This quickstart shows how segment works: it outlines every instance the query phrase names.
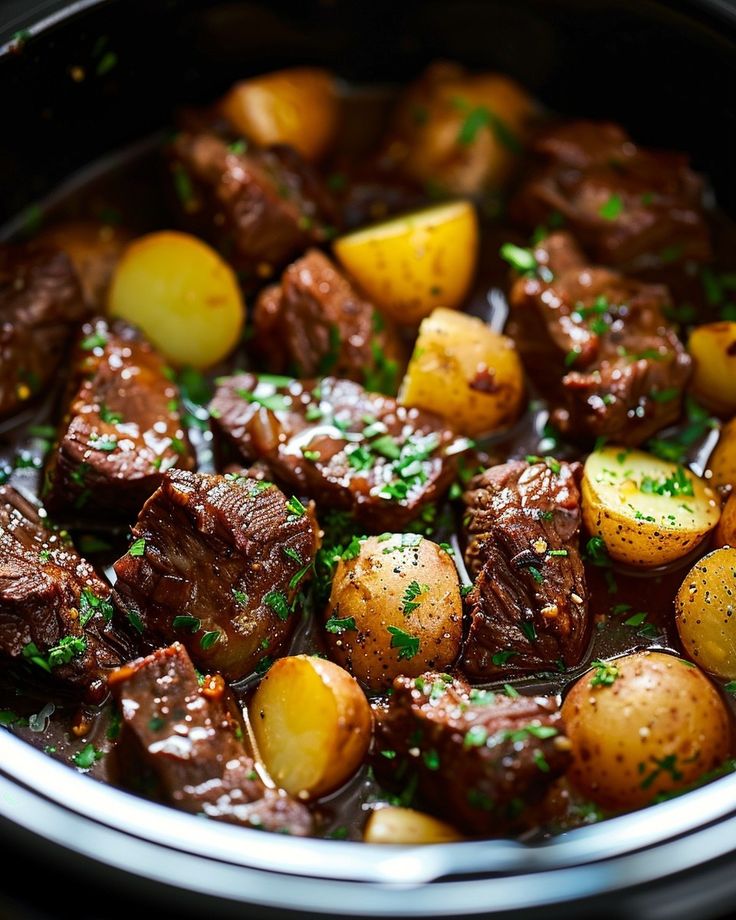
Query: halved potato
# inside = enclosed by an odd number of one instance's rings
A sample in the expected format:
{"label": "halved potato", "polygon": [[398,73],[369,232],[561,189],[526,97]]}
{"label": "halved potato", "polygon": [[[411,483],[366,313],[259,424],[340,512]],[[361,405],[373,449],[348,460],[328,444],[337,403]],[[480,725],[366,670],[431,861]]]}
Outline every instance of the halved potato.
{"label": "halved potato", "polygon": [[349,234],[335,241],[334,250],[337,258],[381,311],[398,323],[406,325],[416,324],[438,306],[454,309],[461,305],[467,293],[475,272],[478,252],[478,222],[474,206],[466,201],[456,201],[403,215]]}
{"label": "halved potato", "polygon": [[422,812],[407,808],[389,806],[373,809],[365,827],[363,837],[364,842],[380,844],[427,844],[449,842],[463,840],[462,835],[448,824]]}
{"label": "halved potato", "polygon": [[479,319],[460,312],[439,308],[422,321],[414,351],[399,393],[399,403],[435,412],[447,419],[459,432],[472,436],[491,432],[508,425],[516,419],[520,411],[524,394],[524,383],[521,363],[512,340],[494,331]]}
{"label": "halved potato", "polygon": [[162,231],[139,238],[128,246],[113,275],[109,295],[109,311],[139,327],[172,363],[202,368],[216,363],[227,355],[237,343],[245,316],[245,309],[235,273],[212,248],[194,236],[174,231]]}
{"label": "halved potato", "polygon": [[729,486],[736,490],[736,417],[722,427],[718,442],[712,454],[708,465],[712,475],[711,484],[717,487]]}
{"label": "halved potato", "polygon": [[372,714],[366,698],[354,678],[335,663],[313,656],[299,655],[279,659],[271,667],[255,692],[249,707],[249,715],[259,757],[276,785],[301,799],[315,799],[343,785],[361,765],[368,750],[372,733]]}
{"label": "halved potato", "polygon": [[724,547],[707,554],[694,565],[683,581],[675,600],[676,622],[681,641],[689,656],[708,672],[730,679],[736,678],[736,548]]}
{"label": "halved potato", "polygon": [[721,764],[731,752],[731,728],[729,712],[716,688],[696,666],[675,656],[659,652],[640,652],[612,660],[603,668],[595,667],[576,682],[564,700],[562,714],[573,759],[568,775],[578,789],[605,808],[630,810],[651,803],[657,794],[684,788]]}
{"label": "halved potato", "polygon": [[235,84],[220,102],[220,111],[240,133],[260,145],[287,144],[293,147],[308,160],[317,160],[328,150],[335,136],[339,121],[340,108],[335,79],[331,73],[323,69],[303,67],[279,71],[248,79]]}
{"label": "halved potato", "polygon": [[691,386],[693,391],[704,404],[718,413],[730,415],[736,412],[736,322],[717,322],[694,327],[688,341],[688,350],[694,360],[694,368]]}
{"label": "halved potato", "polygon": [[658,566],[682,557],[697,545],[718,523],[720,512],[719,500],[713,489],[689,470],[641,451],[612,446],[607,446],[590,454],[585,464],[582,488],[584,522],[591,533],[602,537],[611,558],[636,566]]}

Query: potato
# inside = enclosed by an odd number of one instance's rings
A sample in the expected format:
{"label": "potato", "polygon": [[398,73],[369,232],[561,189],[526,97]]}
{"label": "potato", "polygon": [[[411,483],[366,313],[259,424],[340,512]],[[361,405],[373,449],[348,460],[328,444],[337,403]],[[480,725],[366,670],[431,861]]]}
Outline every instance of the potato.
{"label": "potato", "polygon": [[721,414],[730,415],[736,412],[736,322],[716,322],[695,327],[690,334],[688,342],[688,350],[694,361],[694,368],[691,387],[696,396],[708,407]]}
{"label": "potato", "polygon": [[732,494],[723,509],[719,523],[714,535],[714,544],[719,547],[726,547],[724,546],[736,547],[736,494]]}
{"label": "potato", "polygon": [[170,361],[176,364],[204,368],[218,362],[232,350],[238,341],[245,316],[245,309],[235,274],[213,249],[194,236],[174,231],[162,231],[139,238],[129,245],[114,273],[109,294],[109,310],[112,315],[121,317],[139,327]]}
{"label": "potato", "polygon": [[712,475],[711,484],[716,487],[722,487],[729,486],[736,491],[736,417],[724,425],[720,433],[719,439],[708,464]]}
{"label": "potato", "polygon": [[726,547],[716,550],[706,555],[693,566],[683,581],[675,600],[676,623],[681,641],[688,655],[702,667],[711,673],[730,679],[736,678],[736,548]]}
{"label": "potato", "polygon": [[398,323],[406,325],[416,324],[440,305],[454,310],[461,305],[467,293],[475,272],[478,252],[478,223],[475,209],[469,202],[457,201],[406,214],[346,235],[335,241],[334,250],[339,260],[381,311]]}
{"label": "potato", "polygon": [[369,689],[376,690],[387,687],[397,675],[417,676],[428,670],[443,670],[450,666],[459,654],[462,637],[462,608],[457,571],[450,555],[433,542],[414,534],[385,534],[363,540],[356,558],[339,561],[334,577],[325,624],[333,655]]}
{"label": "potato", "polygon": [[372,714],[366,698],[354,678],[335,663],[312,656],[300,655],[278,659],[262,680],[250,702],[249,715],[258,756],[275,784],[300,799],[314,799],[333,791],[344,784],[361,765],[367,753],[372,734]]}
{"label": "potato", "polygon": [[293,147],[308,160],[318,160],[329,149],[335,137],[339,123],[340,111],[336,82],[332,74],[325,70],[305,67],[278,71],[236,83],[220,102],[220,111],[236,130],[258,145],[287,144]]}
{"label": "potato", "polygon": [[608,552],[613,559],[636,566],[659,566],[684,556],[698,544],[718,523],[720,510],[717,494],[702,479],[684,468],[640,451],[611,446],[607,446],[589,455],[585,464],[582,488],[582,507],[584,523],[590,532],[603,538]]}
{"label": "potato", "polygon": [[522,152],[529,133],[535,111],[534,101],[518,84],[506,77],[490,73],[471,75],[456,65],[443,62],[431,66],[403,97],[397,109],[393,133],[387,148],[388,155],[411,179],[454,195],[476,194],[486,189],[499,190],[509,177]]}
{"label": "potato", "polygon": [[569,777],[582,793],[606,809],[632,809],[646,805],[659,793],[684,788],[719,765],[730,753],[731,745],[729,712],[716,689],[697,667],[675,656],[659,652],[638,652],[606,663],[607,667],[595,667],[576,682],[564,700],[562,714],[573,757]]}
{"label": "potato", "polygon": [[425,844],[440,843],[463,840],[462,835],[448,824],[422,812],[407,808],[390,806],[378,808],[372,810],[365,827],[363,837],[364,842],[380,844]]}
{"label": "potato", "polygon": [[130,234],[126,230],[99,222],[78,220],[55,225],[43,231],[36,239],[39,243],[56,247],[65,251],[72,262],[80,280],[86,302],[98,311],[103,310],[107,301],[107,293],[111,277],[123,251],[130,239]]}
{"label": "potato", "polygon": [[456,311],[439,308],[422,321],[416,345],[399,393],[399,402],[404,405],[429,410],[447,419],[457,431],[472,436],[488,433],[511,424],[519,414],[524,394],[524,384],[522,366],[512,340],[495,332],[479,319]]}

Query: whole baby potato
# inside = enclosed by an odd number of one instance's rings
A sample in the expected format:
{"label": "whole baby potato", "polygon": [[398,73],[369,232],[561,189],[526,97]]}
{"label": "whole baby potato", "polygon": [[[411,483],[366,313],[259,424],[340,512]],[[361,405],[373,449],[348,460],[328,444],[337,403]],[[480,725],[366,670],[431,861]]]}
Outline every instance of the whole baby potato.
{"label": "whole baby potato", "polygon": [[726,546],[707,554],[692,567],[683,581],[675,600],[676,622],[681,641],[688,655],[706,670],[719,676],[731,679],[736,678],[736,548]]}
{"label": "whole baby potato", "polygon": [[236,276],[227,263],[208,245],[193,235],[171,231],[161,231],[138,238],[128,246],[114,272],[109,291],[109,311],[114,316],[120,317],[139,327],[150,341],[174,364],[205,368],[217,363],[236,346],[245,317],[245,310]]}
{"label": "whole baby potato", "polygon": [[429,540],[414,534],[386,534],[364,540],[356,557],[338,562],[327,609],[325,625],[333,656],[372,691],[387,687],[397,675],[417,676],[428,670],[442,670],[450,667],[459,654],[462,637],[462,605],[457,570],[448,552]]}
{"label": "whole baby potato", "polygon": [[372,810],[365,827],[363,837],[364,842],[378,844],[410,844],[408,845],[442,843],[463,840],[462,836],[457,830],[441,820],[414,809],[394,806],[387,806]]}
{"label": "whole baby potato", "polygon": [[662,652],[640,652],[599,664],[576,682],[565,699],[562,709],[566,737],[570,740],[573,760],[569,775],[575,786],[585,795],[605,808],[615,810],[630,810],[649,804],[657,795],[686,787],[722,763],[731,752],[731,727],[729,713],[720,695],[704,674],[690,662]]}
{"label": "whole baby potato", "polygon": [[732,493],[729,497],[723,509],[719,523],[714,534],[714,545],[721,547],[736,547],[736,493]]}

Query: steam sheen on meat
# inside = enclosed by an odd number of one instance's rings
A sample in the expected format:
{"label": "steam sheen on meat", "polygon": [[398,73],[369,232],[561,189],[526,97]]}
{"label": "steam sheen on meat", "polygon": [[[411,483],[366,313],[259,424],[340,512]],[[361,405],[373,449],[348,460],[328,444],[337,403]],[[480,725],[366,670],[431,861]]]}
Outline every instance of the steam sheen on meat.
{"label": "steam sheen on meat", "polygon": [[470,615],[470,625],[460,666],[472,679],[488,679],[502,672],[554,670],[560,661],[568,668],[580,663],[586,650],[590,631],[587,588],[579,546],[581,515],[579,484],[582,473],[581,465],[550,460],[550,464],[515,461],[492,467],[472,480],[464,498],[467,509],[465,520],[468,542],[464,560],[475,583],[467,599]]}
{"label": "steam sheen on meat", "polygon": [[136,758],[154,774],[161,796],[180,809],[238,825],[304,836],[312,831],[312,818],[307,808],[277,790],[266,788],[244,746],[242,722],[223,680],[218,677],[205,678],[201,686],[191,661],[182,645],[177,643],[124,666],[110,677],[111,690],[120,705],[123,723],[122,746],[131,745]]}
{"label": "steam sheen on meat", "polygon": [[166,474],[158,490],[147,500],[132,531],[132,547],[113,565],[116,573],[115,602],[138,627],[148,643],[181,641],[199,668],[221,671],[227,678],[236,679],[250,673],[260,660],[275,653],[292,632],[298,616],[294,609],[298,592],[307,582],[319,541],[319,530],[311,508],[306,508],[295,498],[288,499],[274,484],[235,474],[220,476],[173,470]]}

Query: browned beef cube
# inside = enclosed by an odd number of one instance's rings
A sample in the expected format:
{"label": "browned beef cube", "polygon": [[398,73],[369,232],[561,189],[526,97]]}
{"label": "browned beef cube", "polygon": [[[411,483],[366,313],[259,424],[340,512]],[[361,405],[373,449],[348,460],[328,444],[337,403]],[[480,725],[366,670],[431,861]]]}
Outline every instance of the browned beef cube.
{"label": "browned beef cube", "polygon": [[546,463],[510,462],[491,468],[473,479],[465,496],[468,543],[464,558],[475,584],[467,599],[472,618],[460,666],[473,678],[490,678],[502,672],[552,670],[560,660],[568,667],[579,664],[587,648],[590,631],[586,582],[579,546],[581,518],[580,465],[550,460]]}
{"label": "browned beef cube", "polygon": [[395,394],[398,382],[398,372],[403,359],[401,341],[396,331],[322,252],[313,248],[286,269],[279,284],[266,288],[258,298],[254,316],[254,353],[264,360],[268,370],[274,373],[292,372],[299,377],[310,377],[330,373],[365,384],[368,389]]}
{"label": "browned beef cube", "polygon": [[120,653],[131,654],[131,649],[116,632],[112,624],[113,607],[110,601],[110,588],[61,536],[46,527],[36,508],[10,487],[0,487],[0,652],[7,658],[27,662],[37,677],[47,675],[93,702],[101,699],[106,694],[106,673],[121,663]]}
{"label": "browned beef cube", "polygon": [[264,786],[244,745],[242,724],[233,701],[221,677],[206,678],[200,686],[196,672],[184,647],[176,643],[126,665],[110,676],[110,686],[121,708],[124,735],[121,740],[123,746],[130,742],[144,766],[153,771],[164,798],[180,809],[236,824],[304,836],[312,831],[312,820],[308,809],[282,793]]}
{"label": "browned beef cube", "polygon": [[146,503],[132,532],[134,541],[126,554],[113,565],[117,576],[115,602],[139,625],[144,637],[156,643],[180,640],[200,668],[218,670],[234,680],[250,673],[262,658],[272,655],[291,634],[298,618],[293,608],[299,590],[308,578],[319,542],[319,529],[312,512],[294,498],[288,499],[274,484],[234,474],[219,476],[173,470],[165,475],[160,486]]}
{"label": "browned beef cube", "polygon": [[0,246],[0,417],[16,411],[40,391],[56,371],[74,325],[83,319],[87,311],[79,282],[69,259],[64,252],[51,249],[35,249],[29,246]]}
{"label": "browned beef cube", "polygon": [[683,154],[648,150],[638,147],[619,125],[581,121],[561,125],[544,132],[533,146],[539,164],[521,188],[511,208],[513,218],[530,227],[562,219],[595,259],[605,264],[639,266],[663,264],[679,258],[706,261],[711,255],[709,234],[702,208],[702,181],[689,169],[687,157]]}
{"label": "browned beef cube", "polygon": [[496,836],[528,828],[535,823],[534,805],[543,798],[553,780],[564,772],[569,762],[569,741],[564,735],[557,703],[552,699],[523,697],[514,698],[484,690],[472,690],[465,681],[431,671],[418,678],[396,677],[388,703],[373,706],[376,717],[376,767],[379,777],[387,782],[414,782],[423,804],[467,833]]}
{"label": "browned beef cube", "polygon": [[166,365],[161,355],[133,328],[121,322],[110,324],[102,318],[83,325],[74,356],[70,403],[61,427],[61,436],[49,462],[47,473],[48,489],[45,503],[54,512],[73,510],[82,516],[110,515],[132,517],[160,483],[166,470],[175,467],[190,469],[194,466],[192,451],[181,419],[178,388],[166,375]]}
{"label": "browned beef cube", "polygon": [[248,462],[263,460],[283,487],[314,497],[319,507],[350,510],[359,524],[370,532],[399,531],[429,503],[441,498],[455,476],[455,457],[469,442],[456,436],[439,417],[424,411],[399,405],[394,399],[368,392],[354,382],[329,377],[316,381],[274,381],[247,373],[221,380],[210,408],[216,426]]}
{"label": "browned beef cube", "polygon": [[171,145],[171,165],[185,217],[198,233],[213,242],[240,274],[244,282],[271,277],[277,268],[315,243],[324,242],[331,235],[331,203],[318,177],[296,152],[286,147],[241,150],[210,133],[180,133]]}
{"label": "browned beef cube", "polygon": [[528,370],[546,394],[558,403],[551,420],[568,436],[588,442],[600,437],[634,447],[679,417],[683,391],[690,375],[691,359],[665,318],[664,310],[672,304],[666,287],[642,283],[605,268],[589,266],[569,233],[555,233],[538,244],[534,249],[538,270],[516,280],[511,291],[512,331]]}

